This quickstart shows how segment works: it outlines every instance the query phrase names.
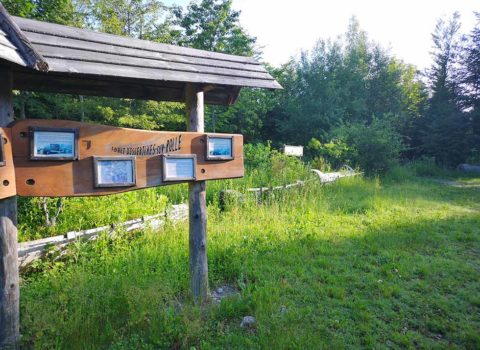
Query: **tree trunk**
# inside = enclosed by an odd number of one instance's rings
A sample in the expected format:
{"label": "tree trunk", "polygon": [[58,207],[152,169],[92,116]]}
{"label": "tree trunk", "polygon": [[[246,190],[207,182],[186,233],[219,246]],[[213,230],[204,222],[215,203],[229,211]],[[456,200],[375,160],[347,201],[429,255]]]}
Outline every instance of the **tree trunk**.
{"label": "tree trunk", "polygon": [[[17,201],[16,196],[0,200],[0,349],[18,349],[19,339],[19,286],[18,265],[17,242]],[[0,68],[0,127],[4,127],[13,121],[12,86],[12,72],[4,68]]]}

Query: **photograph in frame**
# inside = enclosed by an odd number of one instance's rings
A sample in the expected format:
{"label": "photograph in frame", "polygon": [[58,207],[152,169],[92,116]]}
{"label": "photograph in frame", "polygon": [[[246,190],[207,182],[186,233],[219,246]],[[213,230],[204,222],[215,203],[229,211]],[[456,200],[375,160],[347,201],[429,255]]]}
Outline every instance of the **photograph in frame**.
{"label": "photograph in frame", "polygon": [[3,133],[0,132],[0,167],[2,167],[6,165],[6,161],[5,148],[5,142],[6,138],[4,137]]}
{"label": "photograph in frame", "polygon": [[206,160],[230,160],[234,159],[233,146],[234,148],[233,140],[233,136],[213,136],[207,135],[206,150]]}
{"label": "photograph in frame", "polygon": [[95,187],[128,187],[136,185],[136,160],[134,156],[120,156],[116,157],[94,157],[94,165]]}
{"label": "photograph in frame", "polygon": [[74,160],[78,159],[78,129],[43,128],[34,128],[36,127],[30,129],[31,157],[32,160]]}
{"label": "photograph in frame", "polygon": [[163,164],[163,181],[179,181],[196,180],[196,155],[192,154],[190,155],[164,155],[162,160]]}

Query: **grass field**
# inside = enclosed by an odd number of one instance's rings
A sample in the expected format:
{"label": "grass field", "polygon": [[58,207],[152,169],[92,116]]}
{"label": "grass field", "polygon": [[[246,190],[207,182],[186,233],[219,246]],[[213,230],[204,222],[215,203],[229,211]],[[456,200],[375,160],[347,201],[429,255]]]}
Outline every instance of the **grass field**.
{"label": "grass field", "polygon": [[[35,273],[24,277],[21,289],[21,308],[22,340],[25,348],[54,349],[273,349],[439,348],[480,349],[480,189],[454,187],[413,176],[410,170],[400,168],[384,179],[346,179],[330,186],[321,186],[315,183],[270,199],[259,205],[248,202],[221,213],[214,202],[209,206],[209,224],[208,251],[211,288],[228,284],[237,287],[240,294],[202,308],[194,306],[188,296],[188,229],[185,223],[167,225],[161,232],[144,232],[112,238],[103,237],[94,243],[77,245],[59,262],[46,264]],[[254,329],[240,328],[241,319],[247,315],[256,316],[257,322]],[[470,183],[478,183],[478,179],[466,179]]]}

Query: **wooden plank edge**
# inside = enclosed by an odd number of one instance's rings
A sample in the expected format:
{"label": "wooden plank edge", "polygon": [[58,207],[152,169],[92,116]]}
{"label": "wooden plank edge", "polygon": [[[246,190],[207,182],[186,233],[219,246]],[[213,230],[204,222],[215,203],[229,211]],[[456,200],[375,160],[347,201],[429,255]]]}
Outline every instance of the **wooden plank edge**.
{"label": "wooden plank edge", "polygon": [[40,53],[36,50],[28,39],[19,27],[13,20],[0,1],[0,28],[7,34],[9,38],[16,46],[24,59],[27,63],[29,67],[41,71],[46,72],[49,70],[49,66],[47,62]]}

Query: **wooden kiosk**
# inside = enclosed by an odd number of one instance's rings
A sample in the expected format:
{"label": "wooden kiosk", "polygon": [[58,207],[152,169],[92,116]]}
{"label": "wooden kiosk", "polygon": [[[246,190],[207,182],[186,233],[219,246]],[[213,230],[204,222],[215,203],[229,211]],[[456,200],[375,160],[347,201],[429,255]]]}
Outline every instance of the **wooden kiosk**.
{"label": "wooden kiosk", "polygon": [[[206,250],[206,180],[243,176],[243,140],[241,135],[204,134],[204,103],[226,105],[234,103],[242,87],[277,89],[281,87],[254,58],[230,55],[150,42],[10,16],[0,3],[0,266],[0,348],[17,348],[19,339],[19,282],[17,260],[17,196],[63,196],[102,195],[143,188],[189,181],[189,231],[191,290],[195,300],[202,302],[208,297],[208,268]],[[26,120],[14,122],[11,90],[20,90],[141,99],[186,102],[187,132],[153,132],[92,125],[68,121]],[[99,175],[116,161],[132,170],[131,174],[109,182]],[[210,139],[215,138],[230,140],[231,154],[209,152]],[[46,144],[44,140],[53,135],[72,140]],[[189,171],[181,175],[166,169],[180,169],[180,164]]]}

